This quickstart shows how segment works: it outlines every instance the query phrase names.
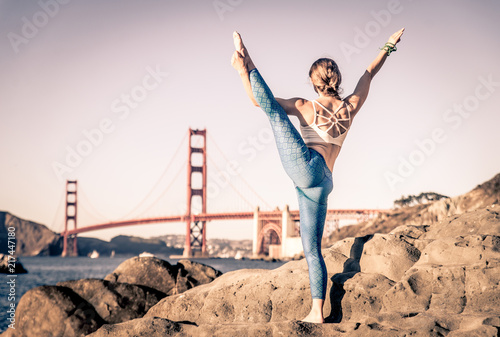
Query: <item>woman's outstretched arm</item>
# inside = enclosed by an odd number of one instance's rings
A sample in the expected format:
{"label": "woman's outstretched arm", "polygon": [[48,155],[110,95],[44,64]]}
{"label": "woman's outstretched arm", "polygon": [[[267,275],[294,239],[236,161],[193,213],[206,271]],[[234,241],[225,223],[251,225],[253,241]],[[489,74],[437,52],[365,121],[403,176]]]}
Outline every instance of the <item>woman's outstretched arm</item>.
{"label": "woman's outstretched arm", "polygon": [[[385,61],[389,53],[385,50],[381,50],[375,59],[367,68],[363,75],[361,77],[353,93],[345,99],[351,106],[352,108],[351,114],[354,115],[357,113],[367,98],[371,81],[381,68]],[[404,31],[404,28],[395,33],[389,38],[388,43],[395,45],[399,42]]]}

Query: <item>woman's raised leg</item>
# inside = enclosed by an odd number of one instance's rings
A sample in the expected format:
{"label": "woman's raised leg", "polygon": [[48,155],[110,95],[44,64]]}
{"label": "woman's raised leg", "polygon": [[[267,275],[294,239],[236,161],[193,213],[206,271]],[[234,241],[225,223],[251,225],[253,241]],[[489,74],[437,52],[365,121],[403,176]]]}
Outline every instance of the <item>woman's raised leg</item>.
{"label": "woman's raised leg", "polygon": [[249,75],[254,97],[258,104],[268,117],[272,128],[282,164],[286,172],[296,186],[305,187],[313,186],[319,183],[324,177],[324,173],[322,167],[318,167],[315,162],[311,162],[311,151],[306,145],[298,131],[292,123],[284,110],[276,100],[257,69],[252,69]]}

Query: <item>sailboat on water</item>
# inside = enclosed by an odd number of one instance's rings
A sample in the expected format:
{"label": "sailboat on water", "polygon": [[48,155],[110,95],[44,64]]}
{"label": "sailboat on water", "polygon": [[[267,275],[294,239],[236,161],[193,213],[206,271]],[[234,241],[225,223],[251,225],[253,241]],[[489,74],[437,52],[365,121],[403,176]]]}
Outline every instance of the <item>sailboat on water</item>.
{"label": "sailboat on water", "polygon": [[97,258],[99,257],[99,253],[95,250],[94,249],[90,255],[89,253],[89,257],[95,259],[93,258]]}

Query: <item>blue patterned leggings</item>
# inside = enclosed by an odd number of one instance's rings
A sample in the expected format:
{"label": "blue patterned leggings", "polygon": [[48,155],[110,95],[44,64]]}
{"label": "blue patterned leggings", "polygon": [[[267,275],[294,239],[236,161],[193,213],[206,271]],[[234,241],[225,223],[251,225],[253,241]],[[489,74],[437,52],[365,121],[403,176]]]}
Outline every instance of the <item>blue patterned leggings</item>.
{"label": "blue patterned leggings", "polygon": [[323,157],[316,151],[307,147],[300,134],[292,123],[284,110],[275,99],[272,93],[256,68],[250,72],[250,80],[254,97],[263,111],[267,114],[270,121],[283,167],[295,186],[298,197],[300,216],[300,229],[302,243],[309,270],[309,275],[312,298],[325,299],[327,282],[327,270],[321,252],[321,243],[327,211],[327,198],[333,188],[332,175]]}

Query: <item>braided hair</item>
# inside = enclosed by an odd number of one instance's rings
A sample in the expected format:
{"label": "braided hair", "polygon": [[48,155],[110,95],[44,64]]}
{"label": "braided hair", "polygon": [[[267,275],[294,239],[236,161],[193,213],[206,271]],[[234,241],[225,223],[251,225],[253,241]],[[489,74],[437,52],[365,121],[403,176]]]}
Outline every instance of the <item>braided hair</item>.
{"label": "braided hair", "polygon": [[312,64],[309,72],[309,76],[313,85],[314,89],[317,94],[321,93],[326,96],[331,96],[341,100],[340,94],[342,90],[340,86],[342,78],[338,66],[334,60],[327,58],[320,58]]}

